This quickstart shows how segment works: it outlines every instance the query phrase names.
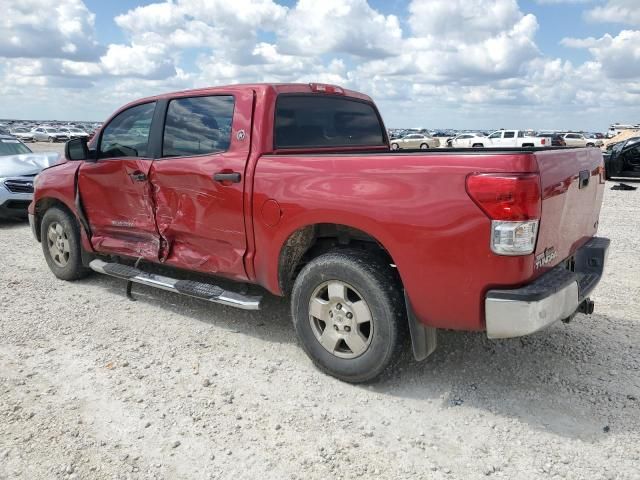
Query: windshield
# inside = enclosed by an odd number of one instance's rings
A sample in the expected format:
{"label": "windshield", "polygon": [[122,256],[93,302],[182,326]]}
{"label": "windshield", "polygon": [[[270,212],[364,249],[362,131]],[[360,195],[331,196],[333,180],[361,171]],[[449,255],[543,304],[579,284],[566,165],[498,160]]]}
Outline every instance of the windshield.
{"label": "windshield", "polygon": [[2,138],[4,139],[0,139],[0,156],[4,156],[20,154],[26,154],[31,153],[31,150],[19,141],[14,139],[6,139]]}

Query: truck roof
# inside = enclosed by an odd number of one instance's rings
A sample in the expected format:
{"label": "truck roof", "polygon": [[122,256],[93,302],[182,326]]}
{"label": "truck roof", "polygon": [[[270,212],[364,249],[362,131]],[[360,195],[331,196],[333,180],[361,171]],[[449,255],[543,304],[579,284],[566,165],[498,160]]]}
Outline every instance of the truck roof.
{"label": "truck roof", "polygon": [[131,105],[137,104],[170,97],[182,96],[214,94],[223,91],[230,91],[251,89],[259,92],[263,92],[270,89],[274,90],[277,94],[284,93],[306,93],[322,95],[326,93],[314,91],[311,85],[322,85],[342,89],[344,96],[350,97],[372,102],[372,99],[367,95],[335,85],[318,83],[251,83],[247,84],[233,84],[221,86],[215,86],[179,91],[169,92],[153,96],[137,99],[122,107],[120,110]]}

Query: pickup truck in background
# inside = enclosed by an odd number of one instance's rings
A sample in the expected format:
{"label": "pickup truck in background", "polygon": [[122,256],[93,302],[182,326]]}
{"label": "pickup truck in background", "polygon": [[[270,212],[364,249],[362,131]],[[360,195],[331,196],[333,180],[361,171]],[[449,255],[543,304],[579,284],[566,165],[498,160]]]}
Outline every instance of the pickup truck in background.
{"label": "pickup truck in background", "polygon": [[[262,291],[290,297],[293,323],[302,347],[320,369],[345,381],[362,382],[373,380],[394,363],[409,336],[416,359],[426,358],[436,347],[436,329],[483,331],[492,339],[527,335],[558,321],[594,310],[589,295],[601,277],[609,241],[596,236],[604,186],[603,158],[597,149],[486,148],[481,150],[392,151],[381,116],[369,96],[335,86],[320,84],[256,84],[199,89],[136,100],[115,112],[88,145],[84,138],[67,142],[64,162],[42,172],[35,181],[35,197],[29,208],[31,225],[53,275],[64,280],[76,280],[94,271],[138,283],[244,309],[259,309]],[[235,282],[257,287],[234,288]]]}
{"label": "pickup truck in background", "polygon": [[490,134],[487,138],[487,142],[484,142],[483,146],[488,146],[508,148],[541,147],[552,147],[550,138],[544,137],[527,136],[523,130],[500,130]]}

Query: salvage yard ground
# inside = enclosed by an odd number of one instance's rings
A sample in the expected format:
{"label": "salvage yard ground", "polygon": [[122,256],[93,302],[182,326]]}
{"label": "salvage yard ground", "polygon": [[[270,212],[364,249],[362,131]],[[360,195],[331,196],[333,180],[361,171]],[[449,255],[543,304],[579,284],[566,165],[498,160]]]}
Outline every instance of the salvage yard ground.
{"label": "salvage yard ground", "polygon": [[[223,479],[425,478],[637,479],[640,473],[640,191],[612,191],[608,181],[599,233],[612,239],[608,268],[594,295],[596,313],[522,339],[489,342],[482,333],[440,332],[438,351],[423,363],[414,362],[408,350],[396,371],[371,386],[350,386],[318,372],[296,344],[287,301],[269,296],[262,311],[248,313],[136,285],[137,303],[125,299],[124,282],[97,274],[76,283],[55,281],[26,223],[0,221],[0,479],[218,478]],[[35,150],[62,149],[62,145],[36,144]]]}

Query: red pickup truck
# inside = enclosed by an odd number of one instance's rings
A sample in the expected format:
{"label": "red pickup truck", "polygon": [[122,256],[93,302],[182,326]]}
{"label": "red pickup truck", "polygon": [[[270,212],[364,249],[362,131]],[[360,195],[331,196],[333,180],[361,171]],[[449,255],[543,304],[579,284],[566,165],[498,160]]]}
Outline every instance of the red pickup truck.
{"label": "red pickup truck", "polygon": [[142,99],[117,110],[90,143],[78,138],[67,143],[64,161],[37,176],[34,199],[29,208],[31,226],[53,275],[66,281],[81,278],[92,270],[135,282],[243,309],[259,309],[261,296],[222,286],[215,276],[259,286],[274,295],[291,295],[293,323],[303,348],[320,369],[348,382],[370,381],[391,365],[409,334],[416,359],[426,358],[436,347],[436,329],[483,331],[492,339],[521,336],[594,309],[589,295],[601,277],[609,241],[596,235],[605,179],[601,152],[593,148],[449,149],[390,151],[386,130],[376,106],[368,96],[329,84],[258,84],[199,89]]}

